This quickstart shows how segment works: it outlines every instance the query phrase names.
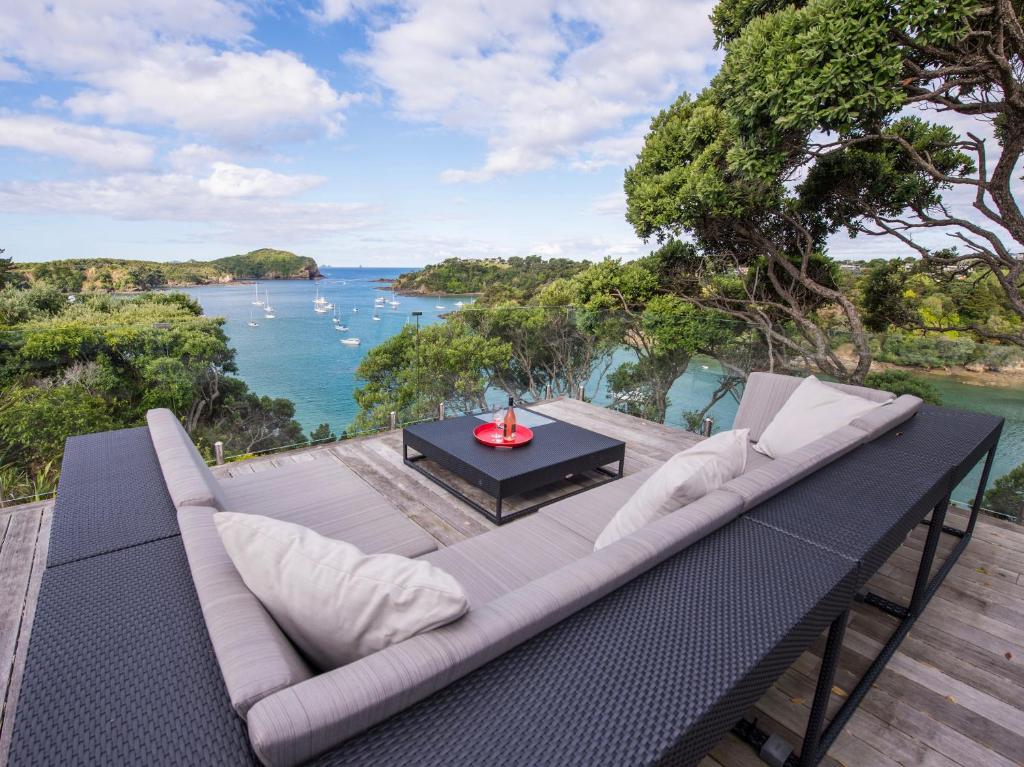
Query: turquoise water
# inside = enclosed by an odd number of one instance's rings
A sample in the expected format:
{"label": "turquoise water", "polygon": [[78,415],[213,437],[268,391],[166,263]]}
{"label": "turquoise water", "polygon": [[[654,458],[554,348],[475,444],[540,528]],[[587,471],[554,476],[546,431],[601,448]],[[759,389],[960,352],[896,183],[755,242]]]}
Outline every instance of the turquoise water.
{"label": "turquoise water", "polygon": [[[371,348],[399,332],[405,322],[414,322],[411,312],[421,310],[420,324],[425,326],[438,321],[440,314],[453,309],[456,300],[473,301],[471,297],[396,297],[399,307],[384,306],[375,311],[374,298],[382,295],[390,302],[392,294],[380,290],[382,283],[373,281],[395,277],[409,269],[344,268],[322,268],[325,279],[316,282],[305,280],[277,280],[260,283],[261,298],[267,289],[277,318],[266,320],[262,307],[252,305],[254,285],[201,286],[182,290],[200,301],[206,314],[226,318],[225,330],[235,351],[238,374],[256,394],[290,398],[296,405],[296,418],[307,432],[321,423],[328,423],[336,433],[352,422],[358,410],[352,396],[357,365]],[[335,331],[330,314],[316,314],[312,308],[318,285],[320,294],[336,305],[341,322],[349,327],[348,333]],[[362,342],[359,346],[342,346],[340,339],[355,336]],[[248,327],[250,317],[260,326]],[[434,308],[444,304],[445,311]]]}
{"label": "turquoise water", "polygon": [[[349,326],[349,332],[335,331],[330,315],[315,314],[312,303],[318,283],[302,280],[261,282],[260,290],[269,289],[277,319],[265,319],[262,307],[252,306],[253,285],[204,286],[184,290],[199,300],[207,314],[226,317],[225,330],[236,352],[239,374],[257,394],[290,398],[296,405],[296,418],[307,432],[325,421],[337,433],[351,423],[358,410],[352,397],[356,368],[369,349],[398,332],[414,311],[422,311],[421,326],[439,321],[440,315],[453,310],[455,301],[471,302],[473,298],[453,296],[445,298],[398,296],[399,306],[373,307],[376,296],[392,297],[376,280],[393,278],[409,269],[347,268],[322,268],[326,279],[319,281],[320,294],[336,304],[342,323]],[[967,384],[945,376],[926,376],[940,391],[946,406],[996,414],[1007,418],[992,477],[1001,476],[1024,461],[1024,388],[991,388]],[[720,369],[714,359],[696,358],[670,391],[669,425],[682,426],[682,412],[703,408],[716,388]],[[710,411],[716,430],[729,428],[734,420],[738,402],[727,396]],[[595,379],[587,389],[597,404],[608,404],[605,386]],[[977,471],[954,496],[959,500],[969,500],[977,483]],[[361,346],[343,346],[339,339],[351,336],[360,338]],[[260,326],[249,327],[250,314]],[[629,359],[624,352],[616,362]],[[495,403],[502,396],[495,392]]]}

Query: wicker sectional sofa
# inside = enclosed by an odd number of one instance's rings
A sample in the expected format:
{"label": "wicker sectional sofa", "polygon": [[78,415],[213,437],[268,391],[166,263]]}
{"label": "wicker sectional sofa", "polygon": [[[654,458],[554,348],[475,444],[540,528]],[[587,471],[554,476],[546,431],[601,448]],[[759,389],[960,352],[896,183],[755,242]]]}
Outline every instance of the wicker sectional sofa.
{"label": "wicker sectional sofa", "polygon": [[[173,414],[159,409],[148,413],[149,431],[176,513],[190,569],[222,676],[237,714],[246,720],[250,741],[258,758],[271,766],[303,763],[434,693],[625,584],[828,463],[912,417],[921,400],[857,387],[840,387],[886,405],[795,452],[774,460],[750,450],[747,472],[698,501],[595,553],[593,543],[608,521],[651,472],[642,472],[548,506],[535,515],[444,549],[356,475],[335,461],[313,461],[270,472],[219,481],[211,474]],[[368,553],[389,552],[427,559],[456,577],[466,590],[472,609],[453,624],[418,636],[340,668],[323,671],[309,665],[241,581],[217,535],[212,516],[220,510],[256,513],[306,525],[329,537],[350,541]],[[734,426],[748,429],[754,442],[801,380],[790,377],[757,372],[750,377]]]}

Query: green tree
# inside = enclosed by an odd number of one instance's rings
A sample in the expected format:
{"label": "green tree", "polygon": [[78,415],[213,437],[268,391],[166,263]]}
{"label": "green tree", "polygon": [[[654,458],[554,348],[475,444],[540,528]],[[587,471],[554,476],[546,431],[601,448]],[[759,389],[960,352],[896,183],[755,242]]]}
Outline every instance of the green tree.
{"label": "green tree", "polygon": [[[679,295],[689,302],[718,311],[757,327],[772,345],[840,380],[860,381],[870,368],[870,345],[857,308],[836,282],[836,269],[823,250],[828,232],[816,211],[806,209],[790,182],[794,168],[782,156],[756,165],[749,160],[748,137],[740,130],[740,121],[726,107],[724,74],[695,99],[685,94],[654,119],[636,164],[626,171],[627,219],[644,240],[653,237],[672,248],[663,260],[687,265],[675,272],[688,275],[675,286]],[[827,310],[839,314],[852,342],[857,361],[852,366],[833,352],[829,330],[819,317]],[[697,247],[672,242],[686,232]]]}
{"label": "green tree", "polygon": [[1003,476],[997,479],[985,495],[985,504],[989,509],[1019,522],[1024,521],[1024,463]]}
{"label": "green tree", "polygon": [[310,441],[314,443],[336,441],[338,437],[332,432],[328,423],[321,423],[310,432]]}
{"label": "green tree", "polygon": [[711,353],[735,335],[735,326],[718,313],[697,307],[675,295],[662,292],[659,276],[657,255],[624,264],[610,258],[580,273],[572,280],[578,305],[578,320],[585,329],[606,344],[620,344],[631,350],[636,360],[622,363],[608,377],[609,390],[618,409],[664,423],[670,403],[668,393],[672,385],[686,370],[694,354]]}
{"label": "green tree", "polygon": [[549,386],[553,396],[575,396],[581,386],[586,387],[597,371],[606,372],[617,343],[579,321],[574,304],[576,297],[573,282],[558,278],[536,292],[526,306],[512,299],[485,306],[480,302],[464,309],[457,316],[479,334],[508,343],[512,349],[508,362],[491,371],[494,384],[518,398],[541,399]]}
{"label": "green tree", "polygon": [[941,396],[937,388],[932,384],[905,371],[892,370],[880,372],[872,372],[865,378],[864,385],[868,387],[891,392],[897,395],[910,394],[918,397],[928,404],[938,405],[942,404]]}
{"label": "green tree", "polygon": [[72,263],[65,261],[52,261],[33,265],[32,270],[33,278],[38,281],[47,283],[63,293],[76,293],[81,290],[84,280],[84,273]]}
{"label": "green tree", "polygon": [[[711,177],[732,176],[761,189],[779,179],[803,178],[788,202],[809,219],[808,232],[815,235],[846,229],[850,234],[890,237],[938,268],[946,280],[956,279],[957,272],[978,266],[999,284],[1007,310],[1024,320],[1024,222],[1015,173],[1024,152],[1024,47],[1020,3],[991,0],[813,0],[794,4],[788,0],[720,0],[713,13],[716,34],[725,51],[724,65],[701,103],[715,111],[726,130],[728,148],[714,157],[720,171]],[[1024,322],[1016,322],[1011,330],[992,329],[985,323],[961,318],[962,325],[982,335],[1024,346]],[[968,192],[975,216],[966,216],[942,198],[954,186]],[[936,249],[925,233],[949,233],[957,247]],[[949,113],[959,129],[925,119],[936,113]],[[721,189],[709,188],[706,193],[717,197]]]}
{"label": "green tree", "polygon": [[379,429],[388,423],[390,412],[395,411],[403,421],[432,417],[437,412],[438,404],[444,402],[453,412],[466,412],[486,406],[485,395],[493,370],[507,364],[512,352],[510,344],[475,333],[459,316],[453,316],[445,322],[419,329],[407,326],[398,334],[370,350],[357,369],[357,376],[364,384],[354,391],[354,398],[361,409],[354,423],[355,430]]}
{"label": "green tree", "polygon": [[4,453],[0,457],[0,464],[9,463],[24,467],[33,473],[43,468],[49,462],[60,462],[66,438],[73,435],[115,428],[117,423],[110,413],[109,404],[101,397],[92,394],[80,385],[39,387],[16,386],[7,388],[0,396],[0,444]]}
{"label": "green tree", "polygon": [[878,262],[868,268],[861,282],[861,301],[864,311],[864,323],[867,328],[875,332],[884,332],[891,327],[905,327],[914,323],[915,316],[906,299],[908,272],[908,264],[898,260]]}

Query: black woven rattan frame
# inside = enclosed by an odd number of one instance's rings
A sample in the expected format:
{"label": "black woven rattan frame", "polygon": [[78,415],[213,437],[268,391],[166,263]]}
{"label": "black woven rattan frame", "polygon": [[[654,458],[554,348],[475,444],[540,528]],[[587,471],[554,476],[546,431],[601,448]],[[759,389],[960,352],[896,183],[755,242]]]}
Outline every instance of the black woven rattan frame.
{"label": "black woven rattan frame", "polygon": [[[999,437],[1000,419],[926,408],[908,424],[832,464],[596,602],[427,699],[321,756],[319,764],[526,765],[565,764],[696,764],[825,628],[832,625],[803,754],[804,765],[820,760],[871,684],[861,683],[826,729],[825,710],[847,611],[857,591],[911,529],[934,508],[917,590],[899,629],[867,674],[877,676],[970,538],[978,512],[977,502],[953,555],[929,578],[949,490],[987,453],[987,468]],[[61,483],[59,553],[43,577],[15,725],[10,761],[15,765],[73,763],[252,764],[243,724],[232,710],[211,649],[165,487],[152,487],[160,468],[135,429],[82,438],[67,451]],[[122,468],[104,470],[104,455],[122,461]],[[76,530],[92,541],[75,549]],[[78,447],[98,445],[97,454]]]}
{"label": "black woven rattan frame", "polygon": [[51,567],[179,534],[174,506],[170,499],[147,427],[131,429],[71,437],[67,439],[54,511],[47,565]]}

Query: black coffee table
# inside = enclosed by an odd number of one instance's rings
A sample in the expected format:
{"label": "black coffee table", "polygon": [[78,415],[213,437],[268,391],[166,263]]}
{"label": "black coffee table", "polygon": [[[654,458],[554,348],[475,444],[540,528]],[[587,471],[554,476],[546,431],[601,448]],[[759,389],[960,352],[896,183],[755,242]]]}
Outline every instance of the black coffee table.
{"label": "black coffee table", "polygon": [[[517,414],[526,413],[525,420],[533,422],[534,439],[528,444],[514,448],[492,448],[479,443],[473,435],[474,428],[486,422],[472,415],[409,426],[403,430],[403,456],[405,463],[447,490],[499,525],[574,494],[620,478],[623,473],[625,446],[624,442],[531,411],[517,409]],[[606,479],[580,487],[509,514],[502,514],[504,500],[589,471],[605,475]],[[493,510],[483,506],[419,463],[427,458],[496,499]],[[617,472],[604,467],[618,462]],[[409,458],[410,447],[419,454]]]}

